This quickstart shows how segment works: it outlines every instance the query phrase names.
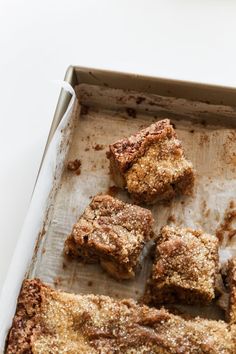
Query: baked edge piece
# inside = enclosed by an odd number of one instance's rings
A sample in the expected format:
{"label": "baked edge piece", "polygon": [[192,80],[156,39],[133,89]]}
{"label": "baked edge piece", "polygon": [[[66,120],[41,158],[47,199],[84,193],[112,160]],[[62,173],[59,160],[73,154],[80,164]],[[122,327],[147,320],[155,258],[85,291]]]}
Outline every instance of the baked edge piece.
{"label": "baked edge piece", "polygon": [[[127,187],[126,173],[136,161],[144,155],[150,146],[161,140],[174,138],[177,139],[176,133],[169,119],[163,119],[127,138],[122,139],[109,146],[109,152],[107,155],[110,161],[110,172],[116,184],[123,189]],[[128,191],[136,202],[144,202],[148,204],[152,204],[158,201],[166,201],[172,199],[177,194],[191,195],[195,177],[192,165],[188,160],[189,166],[183,172],[183,174],[178,177],[175,182],[171,183],[168,182],[166,190],[154,192],[149,194],[145,193],[141,194],[133,191]],[[180,141],[178,139],[178,148],[183,152]]]}
{"label": "baked edge piece", "polygon": [[231,324],[232,324],[236,325],[236,258],[234,258],[230,260],[229,259],[228,264],[227,278],[229,293],[229,298],[228,305],[226,313],[226,320]]}
{"label": "baked edge piece", "polygon": [[[155,259],[153,264],[151,276],[147,282],[145,293],[142,300],[144,303],[159,306],[166,303],[175,303],[179,302],[185,304],[201,304],[205,305],[209,303],[214,299],[215,295],[216,278],[219,270],[218,240],[215,236],[207,234],[202,231],[176,227],[165,226],[161,229],[160,234],[156,241]],[[205,277],[206,283],[201,282],[199,288],[191,284],[196,272],[194,265],[187,258],[190,254],[188,249],[182,248],[181,234],[187,236],[187,233],[202,240],[202,247],[206,247],[206,252],[209,252],[209,271],[212,277],[212,287],[209,289],[209,278],[207,274]],[[183,269],[189,270],[192,272],[193,276],[189,272],[190,282],[188,286],[187,281],[185,276],[182,287],[180,281],[183,276],[174,269],[172,275],[169,275],[169,271],[172,271],[170,261],[174,256],[180,257],[180,261],[183,262]],[[197,258],[199,256],[199,262],[195,262],[196,264],[200,264],[202,253],[200,247],[196,254]],[[175,284],[171,283],[171,277],[175,275],[176,279],[181,278]],[[203,263],[204,269],[202,267],[202,271],[206,271],[206,263]],[[159,281],[155,279],[158,274]],[[189,253],[185,256],[184,252]],[[187,267],[191,264],[190,268]]]}
{"label": "baked edge piece", "polygon": [[[147,209],[121,201],[108,195],[99,195],[94,197],[77,222],[73,227],[72,232],[67,238],[65,242],[64,252],[68,256],[74,257],[86,263],[100,263],[102,267],[112,276],[117,279],[128,279],[134,277],[136,272],[140,265],[139,259],[145,243],[153,237],[153,228],[154,221],[151,211]],[[105,235],[108,235],[111,241],[110,245],[101,239],[97,240],[93,235],[98,231],[102,230]],[[128,233],[132,234],[135,229],[136,244],[124,239]],[[123,240],[119,233],[116,233],[115,227],[124,228],[125,235]],[[108,216],[109,224],[102,225],[101,219]],[[88,219],[87,215],[90,211],[94,213],[94,219]],[[96,210],[102,213],[102,215],[96,215]],[[127,228],[126,221],[129,225],[129,229]]]}
{"label": "baked edge piece", "polygon": [[[16,311],[7,341],[6,354],[19,354],[32,353],[36,354],[49,353],[53,349],[55,353],[63,349],[68,353],[78,352],[83,353],[102,353],[106,354],[119,353],[134,353],[157,353],[161,354],[176,353],[211,353],[231,354],[235,353],[235,343],[227,325],[221,321],[211,321],[198,318],[186,320],[179,316],[173,315],[164,309],[158,310],[139,305],[134,301],[129,299],[118,301],[105,296],[85,295],[75,295],[56,291],[45,285],[39,280],[25,280],[19,297]],[[65,323],[60,321],[61,312],[70,320]],[[51,311],[55,307],[58,312],[55,316],[51,316]],[[71,306],[77,318],[71,318]],[[64,334],[64,342],[60,341]],[[110,310],[111,317],[107,316]],[[52,328],[48,327],[50,322]],[[59,308],[56,307],[59,302]]]}

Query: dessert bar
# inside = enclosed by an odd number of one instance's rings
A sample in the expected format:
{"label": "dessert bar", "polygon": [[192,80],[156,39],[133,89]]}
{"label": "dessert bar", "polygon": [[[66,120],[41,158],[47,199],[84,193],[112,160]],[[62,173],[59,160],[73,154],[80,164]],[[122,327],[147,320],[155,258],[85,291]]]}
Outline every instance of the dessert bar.
{"label": "dessert bar", "polygon": [[202,354],[211,353],[231,354],[235,353],[235,346],[233,337],[226,323],[222,321],[215,321],[196,318],[188,320],[176,315],[171,314],[163,308],[159,310],[139,305],[132,299],[117,301],[107,296],[85,295],[75,295],[56,291],[45,285],[38,280],[26,280],[23,284],[11,330],[9,334],[6,351],[7,354],[15,354],[32,353],[36,354],[63,353],[101,354],[130,353],[142,354],[147,353],[165,353],[195,353]]}
{"label": "dessert bar", "polygon": [[111,145],[108,154],[110,161],[110,170],[114,180],[119,187],[126,188],[135,201],[152,204],[158,201],[170,200],[177,194],[189,195],[192,191],[194,180],[194,175],[192,163],[185,158],[183,149],[181,143],[177,138],[176,133],[169,119],[164,119],[153,124],[128,138],[122,139]]}
{"label": "dessert bar", "polygon": [[145,244],[153,235],[153,218],[150,211],[135,205],[128,204],[121,201],[108,195],[100,195],[95,197],[74,226],[72,232],[65,242],[65,253],[87,263],[93,263],[100,262],[101,265],[109,274],[118,279],[123,279],[132,278],[140,265],[140,258],[141,252]]}

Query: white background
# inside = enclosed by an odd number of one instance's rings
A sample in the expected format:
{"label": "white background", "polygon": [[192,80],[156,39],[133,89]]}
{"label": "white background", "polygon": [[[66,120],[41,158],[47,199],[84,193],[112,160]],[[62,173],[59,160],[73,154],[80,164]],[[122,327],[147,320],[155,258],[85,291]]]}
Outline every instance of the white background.
{"label": "white background", "polygon": [[63,79],[67,67],[71,64],[138,73],[232,86],[236,86],[236,1],[230,0],[185,0],[180,1],[160,0],[73,0],[42,0],[38,1],[26,0],[0,0],[0,290],[2,285],[25,217],[59,93],[59,88],[53,81]]}

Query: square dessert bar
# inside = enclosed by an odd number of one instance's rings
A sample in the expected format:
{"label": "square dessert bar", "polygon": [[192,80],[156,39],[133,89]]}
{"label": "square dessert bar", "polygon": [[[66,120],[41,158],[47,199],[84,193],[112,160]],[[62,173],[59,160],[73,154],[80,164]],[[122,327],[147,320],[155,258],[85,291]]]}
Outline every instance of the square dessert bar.
{"label": "square dessert bar", "polygon": [[229,294],[229,300],[227,309],[226,313],[226,317],[227,321],[231,324],[235,324],[236,326],[236,258],[232,258],[234,259],[229,260],[228,264],[227,275],[227,279]]}
{"label": "square dessert bar", "polygon": [[100,195],[95,197],[74,226],[72,232],[65,242],[65,254],[76,257],[80,260],[89,263],[93,263],[100,262],[101,265],[109,274],[118,279],[125,279],[133,277],[138,266],[140,255],[145,243],[153,236],[153,218],[150,211],[141,207],[125,203],[108,195]]}
{"label": "square dessert bar", "polygon": [[218,269],[218,239],[214,236],[196,230],[165,226],[162,230],[157,242],[156,249],[156,258],[153,266],[151,278],[149,280],[144,298],[147,303],[158,304],[180,302],[186,304],[207,304],[215,297],[215,282]]}
{"label": "square dessert bar", "polygon": [[215,353],[228,354],[235,354],[234,338],[227,325],[222,321],[216,321],[197,318],[186,320],[179,316],[171,314],[163,308],[159,310],[139,305],[131,299],[117,301],[107,296],[85,295],[77,295],[56,291],[45,285],[38,280],[26,280],[23,285],[15,314],[8,338],[6,349],[6,354],[17,354],[30,353],[35,354],[64,353],[73,354],[77,353],[86,354],[98,354],[133,353],[141,354],[148,353],[152,354],[185,353],[211,354]]}
{"label": "square dessert bar", "polygon": [[111,145],[108,154],[110,161],[110,170],[114,180],[117,185],[122,188],[126,188],[135,201],[151,204],[159,201],[172,199],[176,194],[189,195],[192,191],[194,180],[194,175],[192,163],[186,160],[181,143],[177,138],[175,130],[168,119],[164,119],[153,124],[128,138],[122,139]]}

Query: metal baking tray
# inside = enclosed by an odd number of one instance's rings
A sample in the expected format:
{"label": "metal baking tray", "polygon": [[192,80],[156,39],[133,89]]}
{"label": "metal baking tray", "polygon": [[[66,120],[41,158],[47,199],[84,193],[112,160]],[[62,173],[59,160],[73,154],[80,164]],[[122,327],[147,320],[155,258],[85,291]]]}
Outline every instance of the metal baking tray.
{"label": "metal baking tray", "polygon": [[[233,209],[236,198],[236,89],[172,80],[70,66],[64,79],[75,91],[76,95],[62,89],[57,106],[44,154],[33,196],[31,206],[18,243],[0,301],[1,324],[0,329],[0,348],[4,347],[5,337],[10,327],[23,277],[36,277],[56,288],[75,293],[92,293],[109,295],[116,298],[129,297],[137,299],[142,296],[150,268],[151,262],[146,256],[141,272],[132,280],[118,282],[112,279],[97,265],[84,265],[74,261],[68,261],[63,255],[64,241],[74,224],[94,195],[109,192],[114,184],[109,174],[109,165],[106,155],[108,145],[162,118],[170,118],[175,125],[179,137],[182,141],[188,158],[192,161],[197,173],[196,183],[193,196],[177,198],[167,205],[157,204],[151,207],[155,220],[154,232],[157,234],[161,226],[168,223],[202,229],[210,233],[220,232],[222,236],[220,256],[222,262],[236,252],[236,237],[229,238],[228,231],[223,229],[223,222],[225,214],[229,208]],[[213,306],[191,309],[196,313],[213,318],[222,318],[222,313]],[[80,175],[67,170],[67,162],[78,158],[82,162]],[[124,191],[118,191],[116,197],[130,202],[129,196]],[[233,219],[229,232],[234,228]]]}

